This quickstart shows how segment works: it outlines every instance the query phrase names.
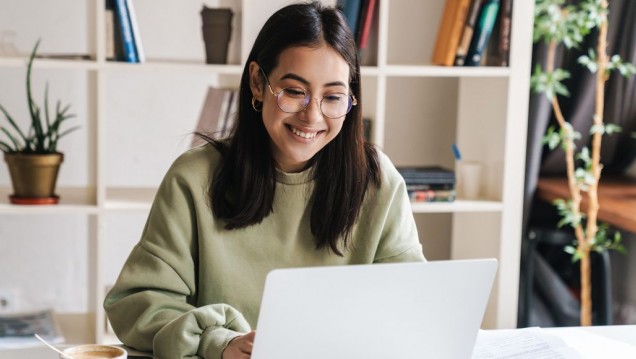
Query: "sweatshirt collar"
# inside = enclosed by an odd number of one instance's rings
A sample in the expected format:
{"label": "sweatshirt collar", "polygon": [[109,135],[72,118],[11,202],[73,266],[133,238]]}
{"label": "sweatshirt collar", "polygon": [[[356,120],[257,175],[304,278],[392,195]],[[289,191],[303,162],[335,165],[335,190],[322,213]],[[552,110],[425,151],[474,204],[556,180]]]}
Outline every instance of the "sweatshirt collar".
{"label": "sweatshirt collar", "polygon": [[275,171],[276,181],[283,184],[293,185],[297,185],[307,183],[313,180],[315,176],[313,174],[313,166],[301,172],[295,173],[290,173],[284,172],[276,168]]}

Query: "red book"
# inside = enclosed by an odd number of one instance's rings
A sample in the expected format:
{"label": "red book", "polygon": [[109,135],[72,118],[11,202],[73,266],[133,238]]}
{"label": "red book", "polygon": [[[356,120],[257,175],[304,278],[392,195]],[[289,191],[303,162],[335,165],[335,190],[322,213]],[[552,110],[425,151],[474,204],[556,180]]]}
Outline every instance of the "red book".
{"label": "red book", "polygon": [[368,5],[367,5],[365,14],[363,19],[362,30],[360,34],[359,44],[359,48],[362,49],[366,48],[368,40],[373,18],[374,11],[376,3],[376,0],[368,0]]}

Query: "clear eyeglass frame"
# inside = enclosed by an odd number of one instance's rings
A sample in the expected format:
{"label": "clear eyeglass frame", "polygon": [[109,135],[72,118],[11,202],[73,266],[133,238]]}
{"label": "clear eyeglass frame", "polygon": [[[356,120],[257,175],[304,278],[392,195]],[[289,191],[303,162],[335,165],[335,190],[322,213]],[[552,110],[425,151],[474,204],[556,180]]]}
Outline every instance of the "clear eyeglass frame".
{"label": "clear eyeglass frame", "polygon": [[[342,93],[338,93],[330,94],[321,98],[316,98],[311,96],[308,91],[301,87],[288,87],[281,89],[278,93],[274,92],[270,82],[262,67],[259,64],[259,68],[266,81],[270,91],[276,98],[277,105],[282,112],[289,113],[298,113],[304,111],[308,106],[311,100],[319,100],[319,107],[322,114],[326,117],[333,119],[338,119],[344,117],[351,111],[352,107],[357,105],[357,100],[354,95],[349,95]],[[339,99],[334,99],[333,96],[339,97],[341,96],[347,98],[346,111],[343,106],[340,110],[344,110],[344,113],[338,114],[343,111],[332,112],[332,113],[328,106],[331,103],[327,102],[327,111],[323,108],[325,99],[328,101],[339,101]],[[335,108],[338,106],[331,104]]]}

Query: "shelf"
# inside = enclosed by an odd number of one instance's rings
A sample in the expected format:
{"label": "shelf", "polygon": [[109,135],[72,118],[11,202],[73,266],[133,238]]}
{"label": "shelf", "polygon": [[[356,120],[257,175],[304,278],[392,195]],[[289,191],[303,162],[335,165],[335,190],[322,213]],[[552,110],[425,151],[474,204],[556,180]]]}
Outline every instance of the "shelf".
{"label": "shelf", "polygon": [[15,205],[9,203],[9,195],[13,192],[11,188],[7,187],[0,187],[0,214],[26,214],[30,215],[47,214],[59,214],[72,213],[95,214],[99,211],[94,199],[94,189],[83,187],[64,187],[58,188],[58,194],[60,198],[59,204],[53,205]]}
{"label": "shelf", "polygon": [[110,210],[119,211],[124,210],[145,211],[149,210],[158,188],[108,188],[106,191],[106,202],[104,206],[105,210]]}
{"label": "shelf", "polygon": [[[160,1],[158,5],[140,4],[137,14],[148,61],[139,64],[105,60],[106,30],[102,0],[82,2],[82,6],[28,0],[15,6],[4,4],[8,32],[15,31],[18,56],[0,55],[6,88],[22,88],[34,31],[47,34],[47,58],[37,57],[33,68],[47,70],[46,79],[56,84],[54,98],[61,96],[73,104],[87,136],[69,138],[65,150],[86,153],[86,157],[69,158],[79,176],[64,176],[58,186],[60,204],[43,206],[9,205],[10,183],[6,174],[0,187],[0,226],[9,223],[8,234],[18,237],[21,225],[38,227],[52,219],[45,216],[86,216],[86,247],[91,256],[80,268],[86,268],[86,319],[71,313],[60,325],[70,326],[68,339],[75,342],[114,342],[104,328],[103,289],[125,257],[126,247],[138,240],[143,217],[147,216],[155,196],[161,168],[168,166],[177,149],[184,147],[198,119],[208,86],[237,86],[252,44],[268,15],[291,1],[230,0],[211,3],[231,7],[235,14],[233,24],[234,38],[229,46],[230,64],[205,64],[199,21],[200,3]],[[461,259],[479,255],[499,258],[500,269],[485,318],[485,328],[513,328],[516,322],[519,252],[522,209],[523,163],[517,159],[525,158],[525,145],[534,1],[515,1],[510,43],[510,67],[447,67],[431,65],[430,61],[445,3],[437,0],[407,1],[379,1],[370,38],[369,59],[360,69],[363,80],[363,116],[373,119],[373,141],[397,163],[419,165],[437,163],[453,168],[454,160],[448,147],[455,142],[466,155],[484,162],[483,197],[478,200],[411,204],[422,243],[440,258]],[[0,104],[16,110],[25,107],[21,93],[2,93]],[[63,295],[48,304],[77,311],[71,299]],[[89,54],[92,59],[50,57],[55,53]],[[45,78],[36,75],[35,88],[41,95]],[[59,23],[48,20],[62,16],[72,20]],[[481,239],[478,247],[468,241],[477,236]],[[127,161],[110,162],[126,154]],[[83,238],[83,230],[68,235]],[[134,164],[142,161],[152,172]],[[27,281],[25,286],[37,286],[38,281]],[[28,303],[43,304],[37,297]],[[57,293],[43,293],[44,300]],[[29,11],[37,3],[39,12]]]}
{"label": "shelf", "polygon": [[[99,63],[94,60],[86,60],[76,59],[78,60],[64,59],[36,58],[33,63],[33,68],[44,69],[73,69],[94,70],[99,67]],[[9,67],[26,67],[28,63],[28,57],[23,57],[17,56],[15,57],[0,57],[0,67],[6,68]]]}
{"label": "shelf", "polygon": [[509,77],[511,73],[509,67],[487,67],[483,66],[477,67],[466,67],[452,66],[454,67],[436,66],[400,65],[387,65],[383,72],[389,76],[407,76],[430,77]]}
{"label": "shelf", "polygon": [[197,61],[184,61],[156,60],[158,61],[150,60],[144,63],[131,63],[112,61],[107,61],[102,65],[105,70],[138,70],[161,71],[193,71],[204,72],[204,71],[222,74],[238,75],[242,75],[243,67],[240,65],[229,65],[207,64]]}
{"label": "shelf", "polygon": [[412,203],[412,209],[414,213],[447,213],[470,212],[501,212],[503,209],[503,203],[498,201],[478,200],[471,201],[467,200],[457,200],[453,202],[439,202],[417,203]]}
{"label": "shelf", "polygon": [[[94,70],[101,69],[113,71],[114,70],[125,70],[172,71],[195,71],[202,72],[206,71],[220,74],[241,75],[243,70],[242,65],[228,65],[206,64],[200,61],[181,61],[159,60],[155,61],[151,60],[144,63],[130,63],[118,61],[114,61],[98,62],[94,60],[36,58],[33,64],[34,68],[43,69],[63,69],[86,70]],[[4,68],[21,67],[26,67],[28,62],[28,57],[0,57],[0,67]]]}

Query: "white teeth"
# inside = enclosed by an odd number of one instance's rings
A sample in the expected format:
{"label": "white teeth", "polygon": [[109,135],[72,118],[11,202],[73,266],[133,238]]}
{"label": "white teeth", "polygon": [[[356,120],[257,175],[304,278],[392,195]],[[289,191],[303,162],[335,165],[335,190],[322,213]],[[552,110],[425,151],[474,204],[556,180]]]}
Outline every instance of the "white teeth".
{"label": "white teeth", "polygon": [[310,133],[306,133],[299,130],[293,127],[291,127],[292,132],[298,136],[308,139],[310,138],[314,138],[317,134],[317,132]]}

